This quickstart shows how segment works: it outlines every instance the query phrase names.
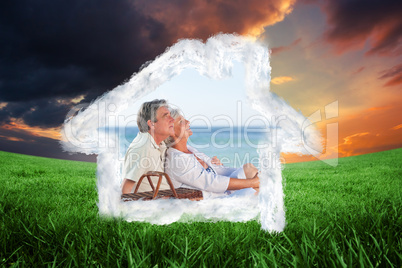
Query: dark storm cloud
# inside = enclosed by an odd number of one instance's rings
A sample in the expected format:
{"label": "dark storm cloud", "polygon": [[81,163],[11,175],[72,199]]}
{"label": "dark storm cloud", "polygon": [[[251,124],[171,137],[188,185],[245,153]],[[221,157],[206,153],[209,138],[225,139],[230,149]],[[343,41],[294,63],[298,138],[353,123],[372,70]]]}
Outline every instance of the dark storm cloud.
{"label": "dark storm cloud", "polygon": [[[88,102],[102,93],[113,88],[127,79],[146,61],[152,59],[172,43],[164,26],[151,18],[147,18],[137,12],[130,1],[121,1],[101,0],[99,1],[1,1],[0,6],[0,102],[10,102],[7,106],[0,110],[0,122],[7,122],[11,117],[24,119],[25,124],[45,127],[60,125],[69,107],[56,101],[56,98],[74,97],[85,94]],[[43,98],[52,98],[48,102]]]}
{"label": "dark storm cloud", "polygon": [[[0,103],[10,103],[0,111],[0,121],[5,122],[14,117],[20,117],[29,125],[51,126],[61,123],[60,114],[66,110],[65,104],[58,103],[55,99],[66,98],[73,98],[83,94],[87,102],[127,80],[144,63],[155,58],[180,38],[206,38],[219,32],[231,32],[246,33],[248,29],[259,29],[282,20],[291,10],[295,0],[254,0],[247,2],[236,3],[229,1],[206,2],[202,1],[178,1],[104,0],[92,1],[76,0],[68,1],[52,0],[41,0],[33,1],[23,0],[9,1],[0,1]],[[50,112],[55,114],[47,119],[40,117]],[[51,103],[43,103],[43,98],[51,98]]]}
{"label": "dark storm cloud", "polygon": [[401,45],[402,41],[402,1],[398,0],[340,0],[338,1],[327,1],[324,9],[328,16],[329,29],[326,33],[326,39],[330,42],[334,44],[339,52],[343,52],[352,49],[363,48],[368,39],[370,48],[366,54],[397,55],[402,54],[402,49]]}
{"label": "dark storm cloud", "polygon": [[1,60],[1,73],[0,98],[4,101],[14,101],[53,96],[73,96],[79,93],[90,91],[102,92],[115,86],[131,75],[146,60],[155,56],[164,49],[170,40],[161,40],[157,38],[146,38],[144,32],[158,36],[164,36],[165,29],[150,19],[145,18],[136,12],[129,1],[117,1],[104,0],[98,1],[3,1],[0,5],[0,26],[2,38],[0,50]]}
{"label": "dark storm cloud", "polygon": [[52,127],[56,127],[60,125],[64,120],[66,115],[70,109],[70,105],[61,104],[57,102],[49,100],[42,100],[35,103],[35,106],[29,111],[24,114],[22,118],[27,125],[34,126],[45,127],[43,128]]}
{"label": "dark storm cloud", "polygon": [[0,111],[0,124],[3,123],[7,124],[11,122],[13,118],[19,118],[23,120],[26,124],[32,126],[36,126],[44,128],[48,128],[60,126],[64,121],[66,115],[73,105],[71,104],[60,103],[60,102],[54,99],[39,99],[41,100],[36,100],[24,102],[10,102],[4,107]]}

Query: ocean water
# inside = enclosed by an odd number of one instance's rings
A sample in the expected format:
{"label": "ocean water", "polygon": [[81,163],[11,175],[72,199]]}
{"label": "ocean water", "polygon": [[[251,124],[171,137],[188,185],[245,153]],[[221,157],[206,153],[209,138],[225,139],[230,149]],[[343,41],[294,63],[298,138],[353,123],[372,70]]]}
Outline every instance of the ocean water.
{"label": "ocean water", "polygon": [[[230,167],[241,167],[246,163],[251,163],[258,167],[260,165],[259,160],[258,149],[263,148],[267,145],[267,136],[270,132],[269,130],[262,127],[237,127],[216,126],[212,127],[191,127],[193,134],[188,141],[188,145],[193,147],[211,157],[217,156],[224,165]],[[119,156],[122,160],[128,147],[139,131],[137,127],[127,127],[123,128],[117,129],[119,137]]]}

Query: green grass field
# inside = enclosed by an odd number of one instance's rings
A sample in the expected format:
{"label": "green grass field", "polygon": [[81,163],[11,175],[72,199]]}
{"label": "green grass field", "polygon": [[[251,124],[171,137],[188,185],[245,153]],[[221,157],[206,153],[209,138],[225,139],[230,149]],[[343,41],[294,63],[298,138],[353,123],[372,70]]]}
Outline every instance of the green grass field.
{"label": "green grass field", "polygon": [[161,226],[102,217],[98,216],[96,181],[96,165],[92,163],[59,160],[0,152],[0,263],[2,267],[17,266],[95,266],[118,267],[136,266],[151,267],[180,266],[273,267],[306,266],[327,267],[402,267],[402,208],[401,204],[402,172],[402,148],[385,152],[339,159],[339,165],[335,168],[318,161],[286,165],[283,172],[287,226],[281,234],[271,234],[263,231],[257,221],[241,223],[221,222],[177,223]]}

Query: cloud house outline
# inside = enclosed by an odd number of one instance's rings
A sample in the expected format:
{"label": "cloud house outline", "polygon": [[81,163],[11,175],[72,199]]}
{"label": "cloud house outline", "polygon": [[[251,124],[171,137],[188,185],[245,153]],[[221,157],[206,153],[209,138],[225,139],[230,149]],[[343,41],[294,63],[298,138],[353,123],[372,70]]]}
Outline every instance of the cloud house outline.
{"label": "cloud house outline", "polygon": [[100,214],[115,217],[122,217],[128,221],[144,221],[156,224],[168,224],[176,221],[211,220],[245,221],[255,219],[259,219],[264,230],[279,232],[285,228],[285,213],[283,201],[282,176],[280,167],[275,169],[262,165],[260,174],[261,184],[259,196],[254,198],[233,198],[228,202],[229,198],[206,200],[195,202],[175,199],[146,201],[122,202],[120,198],[121,164],[118,147],[119,141],[117,136],[104,131],[108,126],[108,122],[125,110],[138,99],[151,92],[186,69],[195,69],[199,74],[215,80],[229,78],[232,74],[233,63],[237,61],[245,65],[245,86],[249,104],[269,121],[275,120],[274,134],[266,138],[270,145],[258,151],[261,164],[265,158],[275,156],[275,161],[279,161],[280,152],[288,152],[304,154],[310,154],[308,147],[321,148],[321,135],[314,127],[304,128],[307,119],[298,111],[291,107],[287,102],[270,91],[271,68],[269,62],[270,52],[267,47],[246,37],[228,34],[220,34],[210,37],[204,44],[201,40],[188,39],[180,40],[153,61],[146,64],[126,82],[101,96],[84,109],[79,110],[75,115],[68,115],[61,131],[62,137],[61,145],[65,151],[89,154],[97,154],[97,184],[99,199],[98,205]]}

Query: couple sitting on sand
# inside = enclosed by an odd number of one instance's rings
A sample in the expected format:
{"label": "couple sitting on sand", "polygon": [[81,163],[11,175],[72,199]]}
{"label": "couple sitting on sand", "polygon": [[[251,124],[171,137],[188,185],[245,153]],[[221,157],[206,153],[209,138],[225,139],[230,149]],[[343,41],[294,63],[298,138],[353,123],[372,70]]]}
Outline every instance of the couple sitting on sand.
{"label": "couple sitting on sand", "polygon": [[[246,164],[241,168],[231,168],[223,166],[216,157],[211,158],[193,148],[187,144],[188,139],[192,134],[189,121],[182,116],[179,110],[169,108],[166,100],[155,100],[143,103],[138,113],[137,120],[139,132],[128,148],[125,157],[123,171],[122,193],[132,193],[140,176],[149,171],[160,171],[168,174],[175,188],[179,187],[202,190],[204,199],[230,194],[231,190],[237,190],[249,188],[254,192],[258,191],[259,185],[258,170],[253,164]],[[150,186],[142,183],[139,188],[138,192],[149,191]],[[166,181],[162,181],[159,190],[171,189]],[[153,180],[154,185],[157,182]]]}

